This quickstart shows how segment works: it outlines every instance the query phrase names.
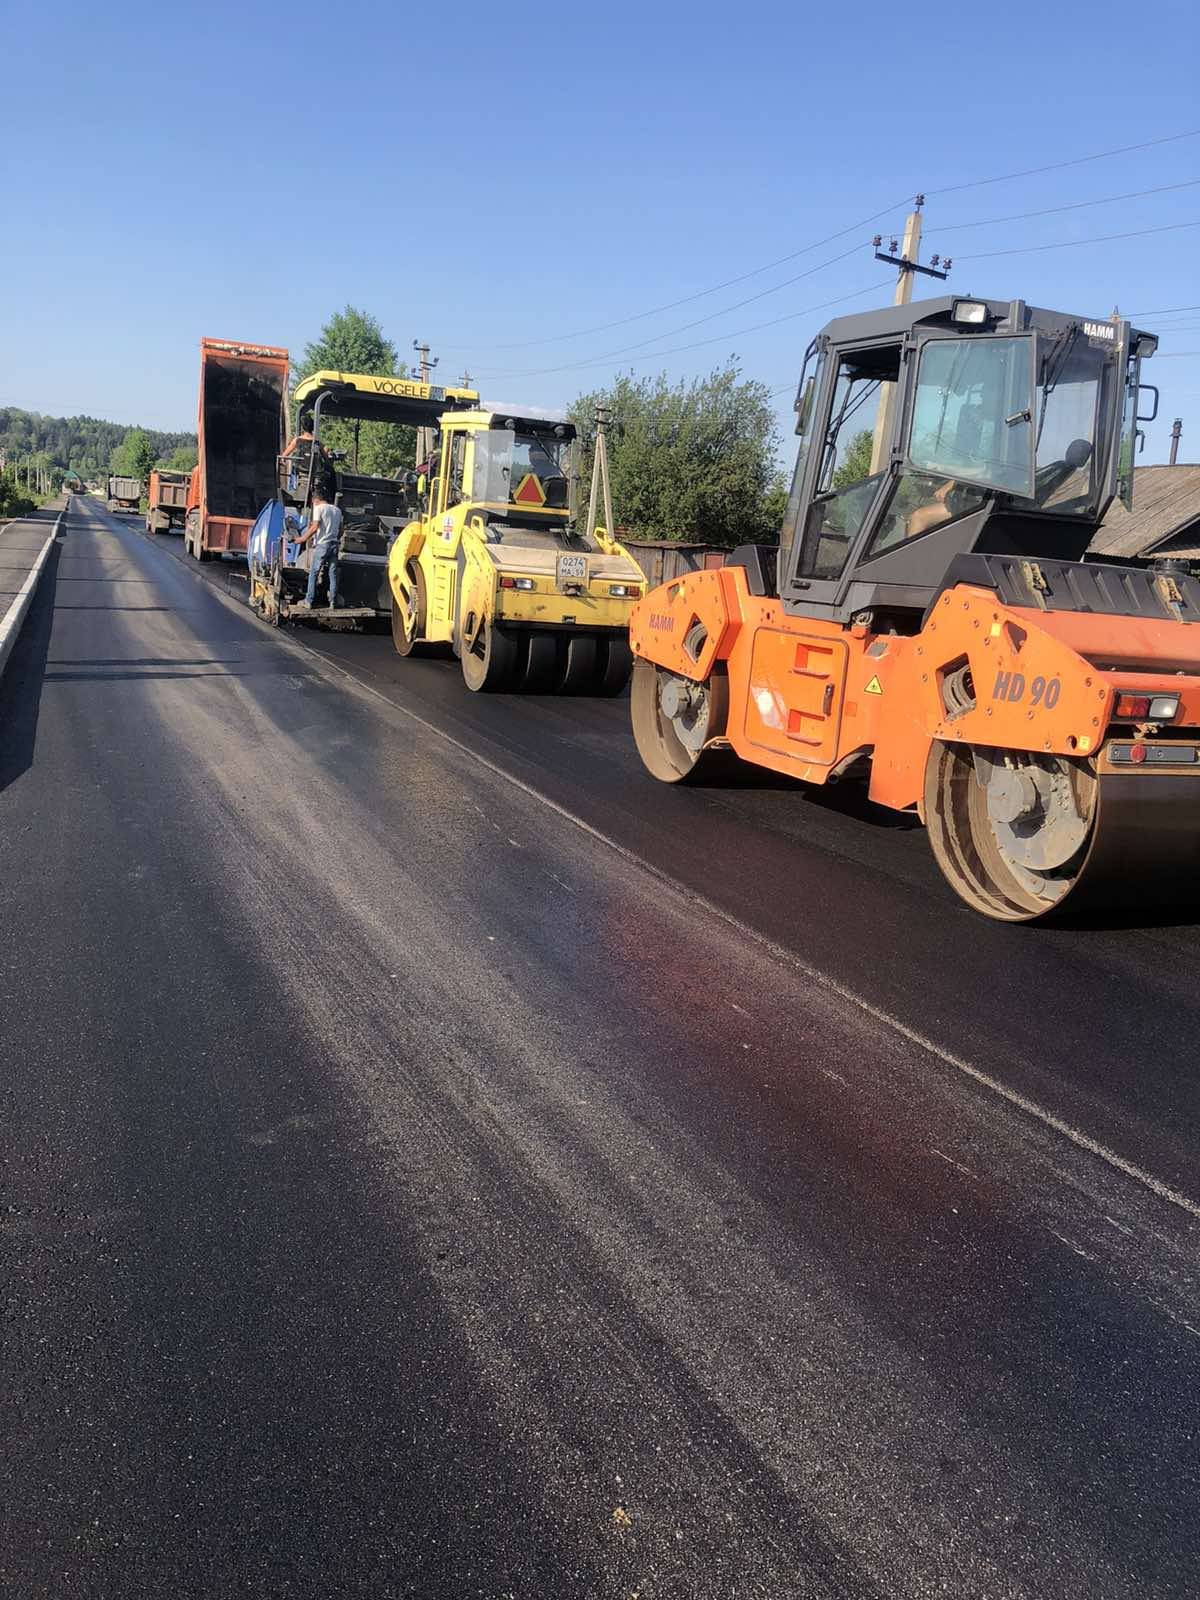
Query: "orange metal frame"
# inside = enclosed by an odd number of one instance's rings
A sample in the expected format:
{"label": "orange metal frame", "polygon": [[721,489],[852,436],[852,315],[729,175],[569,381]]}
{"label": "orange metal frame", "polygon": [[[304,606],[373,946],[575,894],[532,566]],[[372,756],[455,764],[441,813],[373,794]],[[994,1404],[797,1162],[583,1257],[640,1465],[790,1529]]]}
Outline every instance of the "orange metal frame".
{"label": "orange metal frame", "polygon": [[[741,759],[811,782],[823,783],[857,753],[872,754],[871,798],[899,810],[920,805],[930,747],[934,740],[1066,756],[1094,756],[1108,732],[1116,690],[1132,686],[1144,693],[1170,692],[1182,698],[1176,725],[1200,726],[1200,627],[1187,622],[1001,606],[991,591],[963,585],[943,593],[917,636],[876,635],[861,627],[785,614],[779,599],[751,596],[743,567],[688,574],[651,591],[634,609],[629,632],[634,654],[687,678],[702,682],[723,665],[729,680],[728,742]],[[948,713],[942,683],[963,667],[969,668],[975,702]]]}

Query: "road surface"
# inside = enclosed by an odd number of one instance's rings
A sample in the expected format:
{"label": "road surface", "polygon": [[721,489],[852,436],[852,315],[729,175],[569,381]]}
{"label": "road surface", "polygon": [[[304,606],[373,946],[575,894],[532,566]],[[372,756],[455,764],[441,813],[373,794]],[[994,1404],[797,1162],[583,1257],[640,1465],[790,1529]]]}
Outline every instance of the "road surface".
{"label": "road surface", "polygon": [[0,964],[3,1289],[0,1592],[17,1596],[570,1596],[603,1598],[1192,1596],[1200,1589],[1197,962],[1195,926],[998,927],[959,907],[932,867],[923,837],[855,801],[774,784],[714,791],[668,790],[642,775],[620,703],[468,696],[452,662],[398,660],[387,639],[274,633],[229,603],[239,579],[180,559],[179,546],[78,502],[0,690]]}

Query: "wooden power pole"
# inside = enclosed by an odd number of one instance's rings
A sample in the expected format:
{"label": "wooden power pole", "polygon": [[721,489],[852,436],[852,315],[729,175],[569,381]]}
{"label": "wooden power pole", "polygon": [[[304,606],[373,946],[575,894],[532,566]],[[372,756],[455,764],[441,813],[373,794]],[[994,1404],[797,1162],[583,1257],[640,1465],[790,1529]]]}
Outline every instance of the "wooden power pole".
{"label": "wooden power pole", "polygon": [[[413,349],[417,352],[419,365],[419,376],[422,383],[429,383],[433,369],[438,365],[438,357],[430,358],[430,346],[414,338]],[[416,449],[416,464],[419,465],[429,459],[433,446],[433,429],[423,427],[417,430]]]}
{"label": "wooden power pole", "polygon": [[[919,261],[924,195],[918,194],[915,198],[914,209],[907,217],[899,256],[895,238],[890,241],[890,253],[882,250],[882,236],[876,236],[873,241],[876,259],[896,265],[898,275],[893,301],[895,306],[911,303],[913,295],[913,283],[917,274],[945,280],[952,264],[950,260],[941,262],[936,254],[928,266],[921,265]],[[893,415],[896,385],[888,382],[881,384],[881,397],[874,434],[870,470],[872,475],[885,469],[890,448],[894,423]]]}

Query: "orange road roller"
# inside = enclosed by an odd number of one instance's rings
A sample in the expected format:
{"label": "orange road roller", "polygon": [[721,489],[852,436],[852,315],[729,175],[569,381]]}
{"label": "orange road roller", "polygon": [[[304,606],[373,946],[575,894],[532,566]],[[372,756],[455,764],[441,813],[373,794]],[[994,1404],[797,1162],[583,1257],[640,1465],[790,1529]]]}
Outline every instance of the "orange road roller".
{"label": "orange road roller", "polygon": [[809,347],[797,394],[799,452],[779,546],[741,546],[720,570],[691,573],[653,589],[631,614],[633,733],[646,768],[664,782],[699,781],[731,757],[818,785],[861,773],[875,802],[921,816],[943,875],[967,904],[995,919],[1029,922],[1065,907],[1138,908],[1195,892],[1200,871],[1200,581],[1181,565],[1090,560],[1087,548],[1115,495],[1130,503],[1140,426],[1157,412],[1157,391],[1140,374],[1157,341],[1119,317],[1097,320],[991,299],[946,297],[833,320]]}

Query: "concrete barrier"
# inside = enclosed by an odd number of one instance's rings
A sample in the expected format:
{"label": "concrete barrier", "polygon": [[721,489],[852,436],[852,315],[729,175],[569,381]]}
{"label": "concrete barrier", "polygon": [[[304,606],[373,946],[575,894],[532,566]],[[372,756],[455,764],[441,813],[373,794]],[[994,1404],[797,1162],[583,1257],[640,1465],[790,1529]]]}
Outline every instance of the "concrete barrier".
{"label": "concrete barrier", "polygon": [[0,622],[0,675],[2,675],[32,601],[51,549],[61,530],[66,514],[65,508],[57,517],[52,532],[34,560],[33,566]]}

